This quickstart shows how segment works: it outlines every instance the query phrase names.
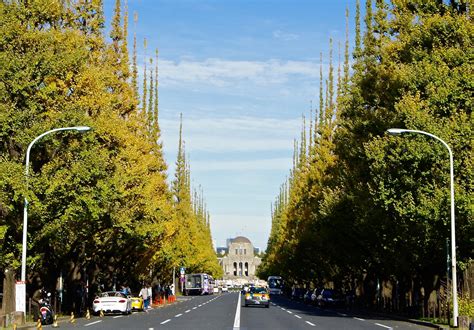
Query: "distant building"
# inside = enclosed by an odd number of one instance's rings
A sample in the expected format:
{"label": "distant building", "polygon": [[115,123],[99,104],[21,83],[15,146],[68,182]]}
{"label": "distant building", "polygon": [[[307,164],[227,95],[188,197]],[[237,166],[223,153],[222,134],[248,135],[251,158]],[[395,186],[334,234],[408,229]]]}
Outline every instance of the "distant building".
{"label": "distant building", "polygon": [[232,239],[226,239],[227,247],[218,247],[216,250],[219,262],[224,272],[224,279],[256,279],[255,273],[258,266],[261,262],[261,259],[255,255],[255,249],[249,239],[243,236],[239,236]]}

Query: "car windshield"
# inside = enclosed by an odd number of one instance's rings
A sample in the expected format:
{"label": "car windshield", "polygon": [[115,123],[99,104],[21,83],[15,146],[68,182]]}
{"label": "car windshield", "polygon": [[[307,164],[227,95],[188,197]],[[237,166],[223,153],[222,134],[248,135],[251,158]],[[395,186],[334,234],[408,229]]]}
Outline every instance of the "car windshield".
{"label": "car windshield", "polygon": [[265,288],[261,287],[253,287],[250,289],[250,293],[259,293],[263,294],[267,293],[267,290]]}
{"label": "car windshield", "polygon": [[110,292],[105,292],[101,293],[100,297],[119,297],[124,298],[126,297],[123,293],[115,291],[108,291]]}

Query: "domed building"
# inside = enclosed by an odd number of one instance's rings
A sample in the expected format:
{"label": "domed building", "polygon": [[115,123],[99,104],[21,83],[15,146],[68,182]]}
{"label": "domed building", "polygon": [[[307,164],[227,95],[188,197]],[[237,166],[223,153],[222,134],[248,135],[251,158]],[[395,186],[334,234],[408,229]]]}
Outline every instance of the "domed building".
{"label": "domed building", "polygon": [[258,265],[261,263],[261,258],[255,255],[255,250],[252,243],[248,238],[242,236],[238,236],[232,239],[227,239],[227,248],[218,248],[217,250],[219,262],[224,272],[224,279],[236,279],[240,278],[245,279],[256,279],[255,273]]}

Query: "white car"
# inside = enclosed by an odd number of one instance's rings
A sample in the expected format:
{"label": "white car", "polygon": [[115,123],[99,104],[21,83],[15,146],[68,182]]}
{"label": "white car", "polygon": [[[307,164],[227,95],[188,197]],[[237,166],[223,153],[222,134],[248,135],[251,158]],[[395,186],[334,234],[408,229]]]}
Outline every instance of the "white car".
{"label": "white car", "polygon": [[94,314],[99,314],[101,310],[105,313],[115,313],[130,314],[132,309],[131,306],[131,298],[126,296],[122,292],[114,291],[107,291],[109,292],[104,292],[94,299],[92,308]]}

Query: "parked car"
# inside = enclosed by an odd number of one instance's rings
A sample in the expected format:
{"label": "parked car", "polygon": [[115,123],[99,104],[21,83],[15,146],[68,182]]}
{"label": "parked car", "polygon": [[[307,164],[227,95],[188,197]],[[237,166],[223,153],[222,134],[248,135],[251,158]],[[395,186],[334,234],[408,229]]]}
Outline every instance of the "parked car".
{"label": "parked car", "polygon": [[268,290],[266,288],[262,287],[251,287],[249,291],[245,295],[245,303],[244,301],[245,307],[246,307],[250,305],[258,305],[263,306],[267,308],[269,308],[270,304],[270,294]]}
{"label": "parked car", "polygon": [[131,300],[131,309],[133,310],[140,311],[144,311],[144,301],[142,297],[132,297]]}
{"label": "parked car", "polygon": [[336,290],[330,289],[323,289],[321,293],[317,298],[317,305],[321,307],[343,307],[345,304],[345,298],[342,293]]}
{"label": "parked car", "polygon": [[294,300],[302,301],[305,293],[305,289],[301,288],[294,288],[292,291],[291,295],[291,299]]}
{"label": "parked car", "polygon": [[132,309],[131,297],[125,295],[121,292],[117,291],[108,291],[102,293],[94,299],[93,304],[93,313],[98,314],[101,310],[105,313],[115,313],[130,314]]}

